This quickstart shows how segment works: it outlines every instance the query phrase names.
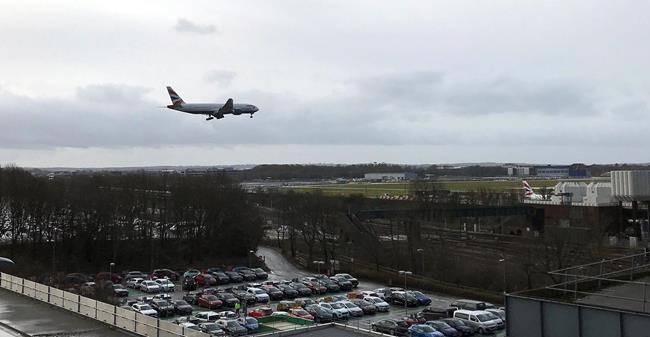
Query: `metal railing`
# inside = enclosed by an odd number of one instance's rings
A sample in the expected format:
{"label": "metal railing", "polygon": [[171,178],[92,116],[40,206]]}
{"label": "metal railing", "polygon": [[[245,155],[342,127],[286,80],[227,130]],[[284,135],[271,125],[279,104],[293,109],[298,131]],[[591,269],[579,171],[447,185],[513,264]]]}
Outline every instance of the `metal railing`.
{"label": "metal railing", "polygon": [[126,309],[108,304],[76,294],[4,273],[0,273],[0,287],[8,290],[72,312],[120,329],[146,337],[209,337],[210,335],[165,321]]}

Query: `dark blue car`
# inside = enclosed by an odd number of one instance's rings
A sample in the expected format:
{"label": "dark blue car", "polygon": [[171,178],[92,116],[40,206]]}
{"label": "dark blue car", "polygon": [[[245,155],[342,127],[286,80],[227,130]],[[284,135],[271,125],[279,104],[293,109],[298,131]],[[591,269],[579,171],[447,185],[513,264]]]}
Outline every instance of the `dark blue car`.
{"label": "dark blue car", "polygon": [[430,305],[432,301],[431,298],[430,298],[419,291],[412,291],[411,293],[418,301],[419,305],[423,305],[426,306]]}
{"label": "dark blue car", "polygon": [[446,337],[461,337],[461,333],[443,321],[439,320],[434,320],[436,321],[427,321],[426,324],[430,326],[436,330],[440,332]]}
{"label": "dark blue car", "polygon": [[444,337],[444,335],[436,330],[430,326],[425,324],[417,324],[410,327],[409,326],[408,332],[410,337]]}

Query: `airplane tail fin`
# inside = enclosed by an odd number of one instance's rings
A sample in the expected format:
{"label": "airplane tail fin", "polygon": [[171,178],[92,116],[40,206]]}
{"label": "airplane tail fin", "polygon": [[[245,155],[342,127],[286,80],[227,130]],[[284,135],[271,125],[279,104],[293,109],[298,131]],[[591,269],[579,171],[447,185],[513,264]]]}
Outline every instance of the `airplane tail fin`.
{"label": "airplane tail fin", "polygon": [[527,181],[523,180],[522,182],[525,196],[528,197],[532,196],[534,193],[533,189],[532,188]]}
{"label": "airplane tail fin", "polygon": [[167,86],[167,90],[168,92],[173,105],[179,105],[185,103],[181,97],[169,86]]}

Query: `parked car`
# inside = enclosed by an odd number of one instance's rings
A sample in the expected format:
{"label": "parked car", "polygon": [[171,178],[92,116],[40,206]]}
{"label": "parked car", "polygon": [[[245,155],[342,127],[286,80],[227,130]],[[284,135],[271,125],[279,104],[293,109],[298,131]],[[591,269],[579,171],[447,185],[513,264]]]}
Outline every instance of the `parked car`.
{"label": "parked car", "polygon": [[237,320],[238,323],[246,328],[249,332],[253,332],[258,331],[260,327],[258,322],[256,318],[249,316],[245,317],[239,317]]}
{"label": "parked car", "polygon": [[236,272],[232,271],[225,271],[227,272],[223,272],[230,278],[230,282],[235,283],[239,283],[243,281],[244,280],[243,276]]}
{"label": "parked car", "polygon": [[114,284],[118,284],[122,282],[123,278],[123,277],[116,273],[103,272],[99,272],[95,277],[95,282],[99,282],[100,280],[104,280],[113,282]]}
{"label": "parked car", "polygon": [[364,298],[367,297],[381,297],[374,291],[361,291],[362,294]]}
{"label": "parked car", "polygon": [[112,285],[113,291],[113,295],[117,297],[128,297],[129,295],[129,291],[125,287],[120,284],[114,284]]}
{"label": "parked car", "polygon": [[332,311],[336,319],[339,320],[346,319],[350,317],[350,313],[348,309],[342,303],[336,302],[330,303],[322,302],[318,305],[331,311]]}
{"label": "parked car", "polygon": [[217,292],[215,295],[218,299],[222,301],[225,307],[234,308],[240,301],[234,294],[227,292]]}
{"label": "parked car", "polygon": [[339,285],[333,281],[328,278],[323,278],[318,280],[319,284],[320,284],[326,287],[328,292],[337,292],[341,290]]}
{"label": "parked car", "polygon": [[506,321],[506,314],[505,310],[493,308],[488,308],[484,310],[495,315],[501,319],[505,324]]}
{"label": "parked car", "polygon": [[129,281],[130,279],[137,278],[146,279],[147,277],[148,276],[144,273],[140,271],[131,271],[127,272],[124,278],[124,280]]}
{"label": "parked car", "polygon": [[497,329],[501,329],[505,328],[505,321],[503,320],[496,314],[486,310],[485,312],[493,319],[496,319],[497,321]]}
{"label": "parked car", "polygon": [[371,324],[371,330],[377,332],[386,333],[397,336],[406,336],[408,332],[408,327],[406,323],[402,321],[394,319],[384,319]]}
{"label": "parked car", "polygon": [[197,324],[189,322],[184,322],[179,324],[179,326],[183,327],[186,331],[188,329],[199,331],[201,331],[200,327]]}
{"label": "parked car", "polygon": [[158,312],[158,316],[160,317],[164,317],[169,316],[174,314],[174,306],[170,303],[164,300],[158,299],[154,299],[149,303],[152,308]]}
{"label": "parked car", "polygon": [[382,299],[378,297],[368,296],[363,298],[365,299],[364,300],[373,304],[374,304],[378,312],[388,312],[390,309],[390,305]]}
{"label": "parked car", "polygon": [[365,315],[371,314],[375,314],[377,311],[377,307],[372,303],[368,301],[361,299],[352,299],[351,302],[362,310]]}
{"label": "parked car", "polygon": [[460,337],[461,333],[451,326],[445,322],[440,320],[435,320],[433,321],[428,321],[424,324],[426,324],[432,327],[447,337]]}
{"label": "parked car", "polygon": [[126,285],[128,288],[139,289],[140,283],[144,281],[144,279],[142,278],[131,278],[126,281]]}
{"label": "parked car", "polygon": [[187,294],[183,295],[182,299],[188,303],[192,305],[196,305],[198,297],[199,297],[203,294],[201,292],[197,292],[193,291],[194,292],[188,292]]}
{"label": "parked car", "polygon": [[182,283],[182,290],[187,291],[193,291],[197,289],[197,284],[194,278],[188,277],[184,277]]}
{"label": "parked car", "polygon": [[140,290],[146,293],[157,293],[161,291],[161,286],[157,283],[154,281],[149,280],[145,280],[140,283]]}
{"label": "parked car", "polygon": [[219,283],[218,282],[216,278],[210,274],[199,274],[194,277],[195,281],[196,281],[198,286],[208,287],[215,286]]}
{"label": "parked car", "polygon": [[309,305],[316,304],[317,302],[310,298],[298,298],[293,301],[297,304],[297,305],[303,308],[304,308]]}
{"label": "parked car", "polygon": [[251,294],[256,297],[255,298],[257,303],[267,303],[271,300],[270,299],[269,295],[263,290],[259,288],[248,287],[246,291],[250,294]]}
{"label": "parked car", "polygon": [[272,313],[273,315],[273,309],[267,306],[268,307],[262,307],[256,308],[253,310],[249,312],[249,316],[257,318],[271,316]]}
{"label": "parked car", "polygon": [[440,332],[428,325],[424,324],[415,324],[417,325],[413,325],[408,328],[408,335],[411,337],[444,337],[443,333]]}
{"label": "parked car", "polygon": [[462,320],[458,318],[445,318],[440,320],[446,323],[458,331],[463,337],[472,336],[476,333],[475,329],[471,326],[466,323]]}
{"label": "parked car", "polygon": [[252,270],[254,274],[255,274],[257,279],[268,279],[268,273],[261,268],[253,268]]}
{"label": "parked car", "polygon": [[311,281],[303,279],[299,281],[304,284],[306,286],[311,290],[313,294],[323,294],[327,292],[327,287],[323,286],[323,285],[316,281]]}
{"label": "parked car", "polygon": [[174,311],[176,314],[181,315],[191,315],[193,311],[193,307],[190,304],[183,300],[175,300],[177,301],[173,301]]}
{"label": "parked car", "polygon": [[470,310],[478,310],[493,309],[497,308],[492,304],[487,302],[472,300],[464,299],[460,299],[450,303],[450,307],[459,309]]}
{"label": "parked car", "polygon": [[131,306],[132,310],[141,314],[153,317],[158,317],[158,312],[152,308],[149,304],[143,303],[136,303]]}
{"label": "parked car", "polygon": [[95,282],[85,282],[80,286],[79,290],[81,295],[86,297],[90,297],[91,298],[95,296],[95,286],[96,286]]}
{"label": "parked car", "polygon": [[153,279],[161,279],[166,278],[173,281],[177,281],[180,277],[179,274],[169,269],[154,269],[151,275],[152,280]]}
{"label": "parked car", "polygon": [[293,282],[288,285],[293,288],[298,292],[299,296],[310,296],[313,294],[311,289],[302,283],[298,282]]}
{"label": "parked car", "polygon": [[453,316],[453,312],[457,309],[451,308],[437,307],[429,306],[424,308],[421,312],[423,316],[427,321],[440,319],[444,318],[448,318]]}
{"label": "parked car", "polygon": [[317,304],[312,304],[305,307],[305,310],[311,314],[314,319],[315,323],[321,323],[332,322],[334,319],[334,315],[332,311],[323,307],[322,307]]}
{"label": "parked car", "polygon": [[374,291],[378,296],[379,297],[389,302],[387,298],[390,297],[391,293],[395,291],[405,291],[401,288],[397,287],[392,287],[388,288],[379,288],[374,290]]}
{"label": "parked car", "polygon": [[204,323],[209,322],[214,322],[218,320],[222,317],[219,313],[212,311],[200,311],[202,312],[195,313],[194,317],[199,320],[199,321]]}
{"label": "parked car", "polygon": [[473,327],[481,334],[491,333],[497,330],[500,320],[493,315],[485,311],[474,311],[468,310],[461,309],[454,311],[453,317],[460,319],[464,322]]}
{"label": "parked car", "polygon": [[226,311],[222,311],[218,312],[218,314],[220,317],[220,319],[234,319],[238,318],[239,314],[238,316],[237,313],[227,310]]}
{"label": "parked car", "polygon": [[256,280],[257,276],[256,275],[252,270],[248,269],[240,269],[240,271],[237,271],[242,277],[245,281],[252,281]]}
{"label": "parked car", "polygon": [[245,303],[244,302],[248,305],[252,305],[256,303],[257,302],[257,298],[252,294],[251,294],[244,290],[234,289],[232,291],[233,295],[237,297],[240,301],[241,303]]}
{"label": "parked car", "polygon": [[278,311],[283,311],[287,312],[292,308],[299,307],[294,301],[284,300],[282,301],[281,301],[277,304],[276,309]]}
{"label": "parked car", "polygon": [[272,285],[265,284],[267,285],[262,285],[261,288],[262,289],[268,294],[272,301],[273,300],[280,300],[284,298],[284,293],[279,289]]}
{"label": "parked car", "polygon": [[182,277],[185,278],[193,278],[201,273],[199,270],[195,269],[189,269],[183,273]]}
{"label": "parked car", "polygon": [[314,320],[314,317],[308,312],[305,309],[301,308],[293,308],[289,310],[289,314],[292,316],[297,317],[302,319],[313,320]]}
{"label": "parked car", "polygon": [[417,300],[419,305],[423,305],[426,306],[430,305],[432,301],[430,297],[426,296],[426,295],[419,291],[410,291],[406,293],[413,295]]}
{"label": "parked car", "polygon": [[409,326],[417,324],[424,324],[426,323],[426,319],[424,317],[420,312],[416,312],[411,314],[406,317],[403,317],[402,320],[404,320],[407,324]]}
{"label": "parked car", "polygon": [[345,273],[334,274],[335,277],[341,277],[346,279],[352,283],[355,289],[356,288],[357,288],[359,284],[359,280],[353,277],[349,274]]}
{"label": "parked car", "polygon": [[360,317],[364,315],[364,311],[356,305],[353,303],[349,301],[342,301],[340,302],[336,302],[345,306],[348,310],[350,314],[350,316],[355,317]]}
{"label": "parked car", "polygon": [[213,272],[211,273],[210,273],[217,281],[219,285],[227,284],[231,282],[231,281],[230,277],[223,272]]}
{"label": "parked car", "polygon": [[199,327],[201,331],[208,334],[212,336],[225,336],[226,334],[224,330],[223,330],[215,323],[209,322],[211,323],[203,323],[199,324]]}
{"label": "parked car", "polygon": [[234,336],[238,336],[247,334],[248,330],[243,326],[236,321],[238,320],[230,319],[220,319],[216,321],[217,325],[223,330],[230,335]]}
{"label": "parked car", "polygon": [[351,291],[354,287],[352,283],[344,277],[339,277],[333,276],[329,278],[335,283],[339,285],[341,291]]}
{"label": "parked car", "polygon": [[175,288],[175,284],[168,279],[164,278],[159,278],[154,281],[155,282],[160,286],[160,287],[163,292],[174,292]]}
{"label": "parked car", "polygon": [[286,284],[278,284],[277,287],[279,289],[283,292],[285,298],[293,299],[299,296],[299,292],[297,290],[290,286]]}
{"label": "parked car", "polygon": [[394,305],[398,305],[402,306],[406,305],[412,307],[417,306],[419,302],[414,296],[410,294],[403,291],[392,291],[390,296],[385,299]]}
{"label": "parked car", "polygon": [[221,307],[223,304],[222,300],[221,302],[215,295],[206,294],[208,295],[201,295],[197,300],[197,304],[198,306],[210,309],[215,309]]}

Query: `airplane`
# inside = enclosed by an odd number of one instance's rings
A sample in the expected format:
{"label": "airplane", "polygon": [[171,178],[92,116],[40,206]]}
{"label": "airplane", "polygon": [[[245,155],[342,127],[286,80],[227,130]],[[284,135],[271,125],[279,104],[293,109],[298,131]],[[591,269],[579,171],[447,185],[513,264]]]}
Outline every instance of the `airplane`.
{"label": "airplane", "polygon": [[529,184],[527,181],[523,180],[524,198],[530,200],[545,200],[544,196],[540,194],[535,193],[533,189]]}
{"label": "airplane", "polygon": [[191,114],[207,115],[206,120],[219,119],[224,118],[224,115],[229,114],[237,115],[246,114],[250,114],[250,118],[252,118],[254,113],[259,110],[256,106],[249,104],[233,104],[233,99],[229,98],[225,104],[207,103],[187,103],[169,86],[167,88],[172,104],[167,106],[167,108]]}

